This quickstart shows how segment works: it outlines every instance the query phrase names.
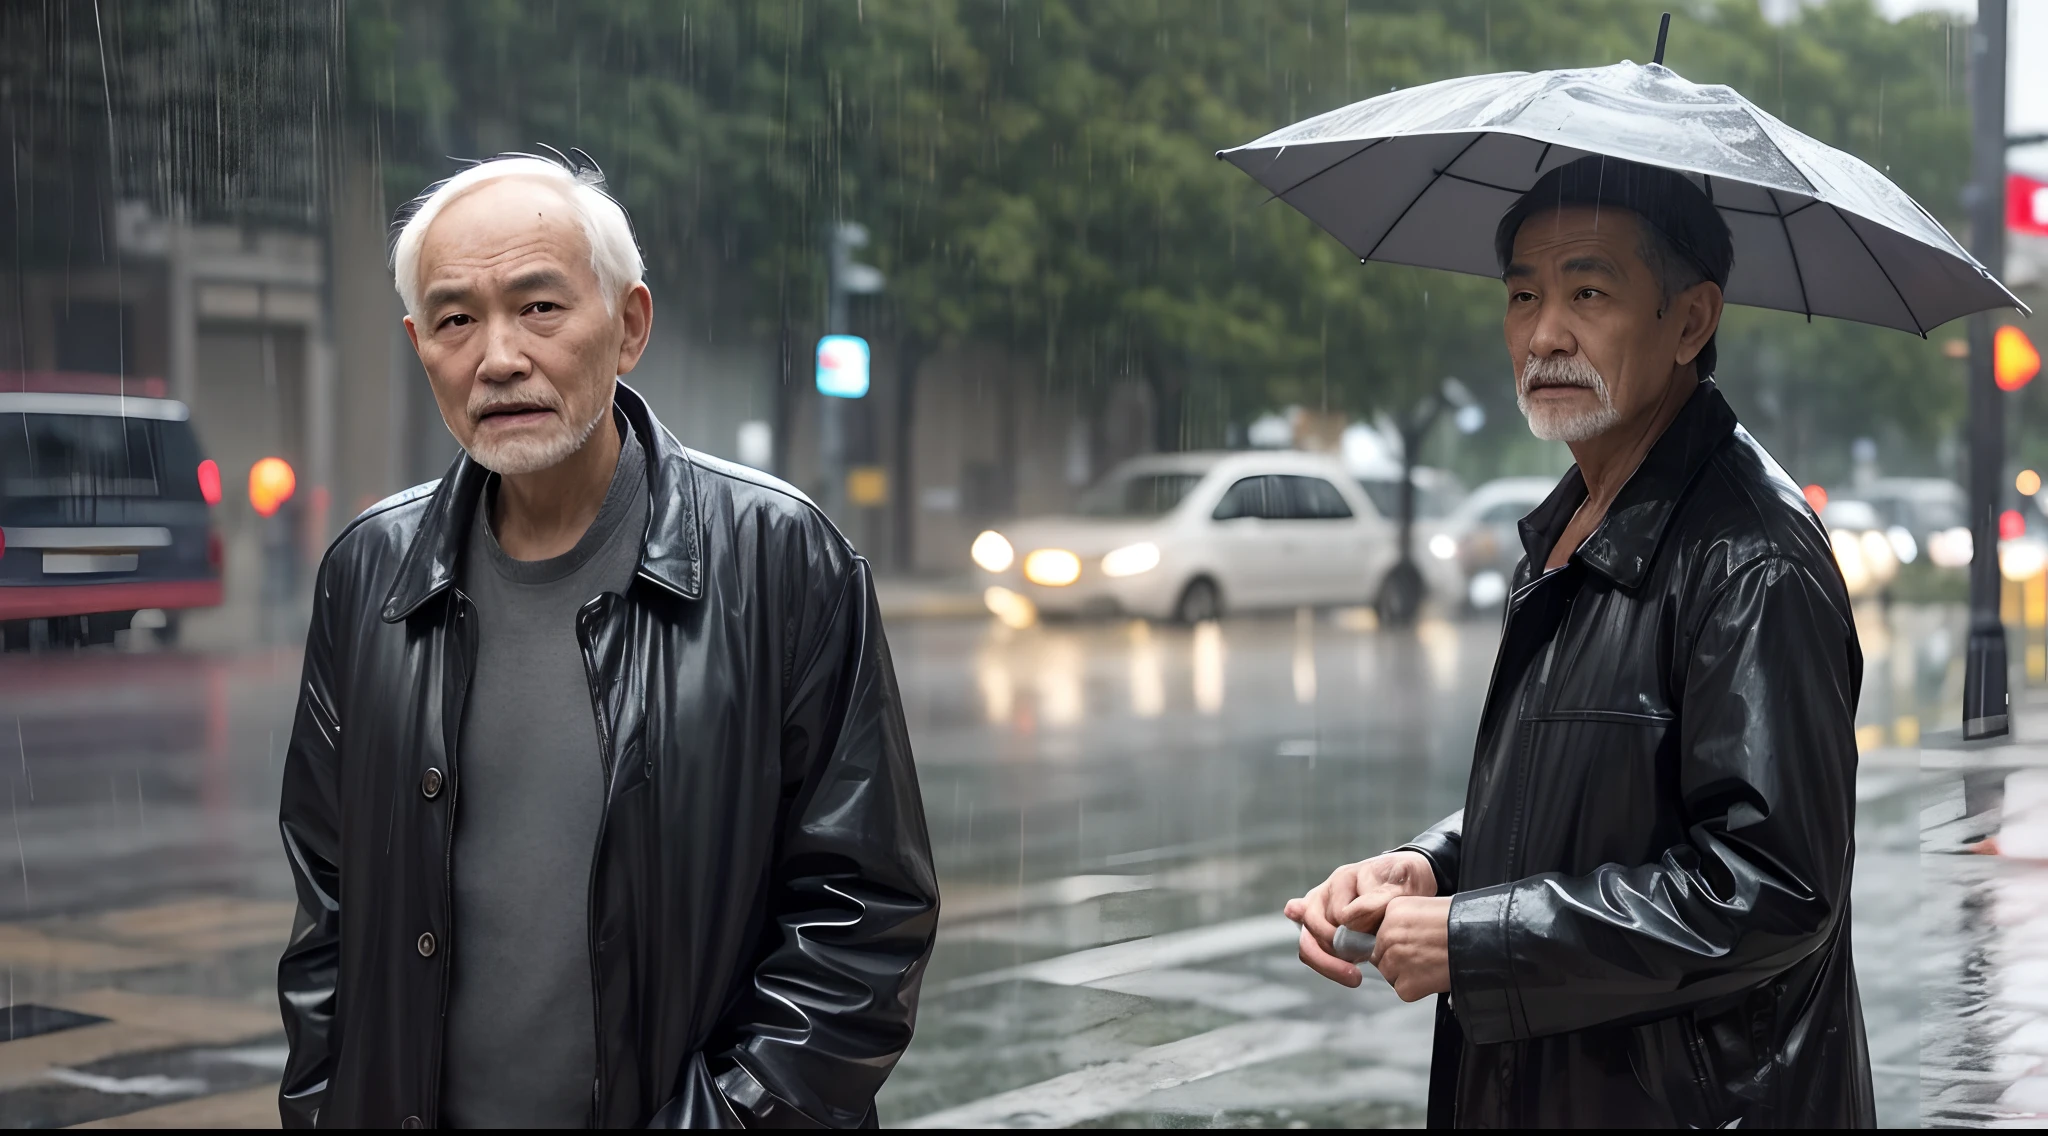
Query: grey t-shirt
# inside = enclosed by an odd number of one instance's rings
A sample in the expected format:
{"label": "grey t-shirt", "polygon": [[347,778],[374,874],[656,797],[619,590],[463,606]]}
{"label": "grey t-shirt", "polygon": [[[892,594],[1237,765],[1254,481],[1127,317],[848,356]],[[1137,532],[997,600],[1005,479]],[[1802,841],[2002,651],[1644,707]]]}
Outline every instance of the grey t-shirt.
{"label": "grey t-shirt", "polygon": [[582,1127],[588,1124],[597,1062],[586,897],[606,791],[595,714],[576,627],[578,610],[603,592],[626,592],[635,571],[650,505],[644,458],[633,431],[615,416],[624,443],[600,513],[571,551],[544,561],[515,561],[500,548],[488,521],[497,479],[492,478],[469,534],[459,578],[475,609],[478,641],[459,742],[453,870],[452,983],[447,1011],[442,1119],[453,1127]]}

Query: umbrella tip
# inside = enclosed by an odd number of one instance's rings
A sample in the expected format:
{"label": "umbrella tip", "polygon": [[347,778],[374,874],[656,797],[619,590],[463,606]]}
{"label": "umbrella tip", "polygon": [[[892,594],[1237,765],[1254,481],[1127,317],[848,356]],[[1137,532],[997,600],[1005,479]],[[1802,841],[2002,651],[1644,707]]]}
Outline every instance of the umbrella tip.
{"label": "umbrella tip", "polygon": [[1653,64],[1661,66],[1663,64],[1667,38],[1671,19],[1671,13],[1667,11],[1662,14],[1653,57]]}

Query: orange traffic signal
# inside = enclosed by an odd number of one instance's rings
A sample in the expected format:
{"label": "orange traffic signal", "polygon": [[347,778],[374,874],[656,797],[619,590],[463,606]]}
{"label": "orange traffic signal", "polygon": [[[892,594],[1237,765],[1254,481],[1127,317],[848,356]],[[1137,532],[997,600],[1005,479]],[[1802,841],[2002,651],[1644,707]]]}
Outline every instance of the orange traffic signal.
{"label": "orange traffic signal", "polygon": [[281,506],[292,497],[296,487],[295,473],[289,463],[278,457],[264,457],[252,466],[249,477],[248,492],[251,505],[260,515],[268,517],[276,513]]}
{"label": "orange traffic signal", "polygon": [[2040,353],[2023,331],[2015,326],[2000,326],[1995,333],[1993,347],[1994,377],[1998,388],[2008,391],[2019,390],[2039,373],[2042,362]]}

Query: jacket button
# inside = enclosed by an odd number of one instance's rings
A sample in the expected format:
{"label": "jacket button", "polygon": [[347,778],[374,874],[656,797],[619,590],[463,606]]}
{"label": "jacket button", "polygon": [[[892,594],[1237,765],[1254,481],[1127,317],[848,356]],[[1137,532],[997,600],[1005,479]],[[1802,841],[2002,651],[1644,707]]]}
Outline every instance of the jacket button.
{"label": "jacket button", "polygon": [[431,800],[437,797],[442,788],[444,780],[443,775],[438,768],[429,768],[424,773],[421,784],[421,791],[424,797]]}
{"label": "jacket button", "polygon": [[436,947],[435,938],[431,932],[421,933],[417,942],[418,953],[423,957],[430,957],[435,953]]}
{"label": "jacket button", "polygon": [[422,1129],[424,1126],[420,1117],[416,1115],[406,1116],[401,1123],[401,1127],[405,1129]]}

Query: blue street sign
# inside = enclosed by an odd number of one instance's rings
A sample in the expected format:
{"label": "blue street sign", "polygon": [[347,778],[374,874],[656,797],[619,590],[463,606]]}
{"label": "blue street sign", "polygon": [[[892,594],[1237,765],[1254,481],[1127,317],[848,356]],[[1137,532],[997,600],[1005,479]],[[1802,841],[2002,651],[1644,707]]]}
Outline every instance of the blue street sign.
{"label": "blue street sign", "polygon": [[858,336],[835,334],[823,336],[818,342],[816,358],[816,388],[823,395],[853,399],[861,398],[868,392],[870,384],[870,349],[867,341]]}

